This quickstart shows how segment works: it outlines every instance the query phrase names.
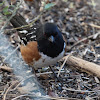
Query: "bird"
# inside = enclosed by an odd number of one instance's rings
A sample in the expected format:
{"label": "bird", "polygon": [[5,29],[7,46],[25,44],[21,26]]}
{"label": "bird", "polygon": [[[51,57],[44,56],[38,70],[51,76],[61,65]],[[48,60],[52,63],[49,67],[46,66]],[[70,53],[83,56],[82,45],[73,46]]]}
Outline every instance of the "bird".
{"label": "bird", "polygon": [[[45,22],[47,23],[39,24],[36,28],[35,26],[31,28],[24,29],[20,29],[18,30],[19,32],[19,36],[21,41],[20,50],[23,60],[29,65],[35,68],[36,69],[44,67],[55,64],[64,56],[65,52],[66,45],[62,35],[62,33],[55,23]],[[9,21],[11,22],[14,27],[17,27],[17,25],[14,20]],[[18,21],[17,19],[16,21]],[[23,24],[23,21],[22,22]]]}

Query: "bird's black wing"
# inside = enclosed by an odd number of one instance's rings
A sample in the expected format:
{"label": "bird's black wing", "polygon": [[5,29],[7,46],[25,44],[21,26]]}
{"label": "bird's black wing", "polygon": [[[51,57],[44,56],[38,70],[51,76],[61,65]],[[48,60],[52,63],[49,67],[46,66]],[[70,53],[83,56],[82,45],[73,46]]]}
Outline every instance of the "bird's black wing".
{"label": "bird's black wing", "polygon": [[[31,26],[33,27],[28,26],[28,24],[23,16],[19,14],[17,14],[13,17],[12,18],[10,21],[14,28],[18,28],[17,30],[18,32],[19,38],[20,36],[21,42],[22,42],[26,45],[29,41],[35,41],[36,39],[36,30],[38,26],[36,25]],[[21,27],[24,26],[27,25],[27,27],[20,28],[17,27]]]}

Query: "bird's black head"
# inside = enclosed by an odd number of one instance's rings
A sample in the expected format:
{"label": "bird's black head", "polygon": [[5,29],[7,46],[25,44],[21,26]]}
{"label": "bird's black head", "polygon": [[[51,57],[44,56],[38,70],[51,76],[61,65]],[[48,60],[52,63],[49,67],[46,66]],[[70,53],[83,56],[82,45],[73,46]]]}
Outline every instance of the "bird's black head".
{"label": "bird's black head", "polygon": [[38,48],[41,53],[42,51],[44,55],[45,54],[51,57],[53,57],[53,58],[58,56],[63,50],[64,45],[64,41],[62,35],[62,34],[56,25],[52,23],[45,23],[44,25],[40,25],[40,26],[37,30],[36,37],[38,44]]}
{"label": "bird's black head", "polygon": [[59,32],[57,31],[59,31],[56,25],[52,23],[45,23],[44,25],[40,25],[38,29],[37,30],[36,37],[37,35],[37,41],[46,40],[49,42],[51,36],[54,37],[56,37]]}

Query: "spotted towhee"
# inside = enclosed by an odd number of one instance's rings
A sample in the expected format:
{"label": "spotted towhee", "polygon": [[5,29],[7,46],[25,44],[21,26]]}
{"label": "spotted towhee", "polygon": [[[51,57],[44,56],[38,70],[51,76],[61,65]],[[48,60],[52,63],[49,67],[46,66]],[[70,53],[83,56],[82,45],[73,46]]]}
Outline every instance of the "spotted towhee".
{"label": "spotted towhee", "polygon": [[[19,29],[19,35],[21,40],[21,44],[20,48],[21,54],[25,62],[30,65],[37,69],[38,68],[40,68],[44,66],[48,66],[54,64],[64,56],[65,50],[65,43],[63,39],[61,31],[59,30],[57,26],[53,23],[46,23],[44,24],[38,25],[38,27],[34,27],[25,29]],[[15,20],[12,19],[11,22],[15,28],[16,26],[17,28],[18,21],[16,18],[16,22],[15,24]],[[19,21],[23,23],[21,24],[24,24],[23,20],[21,20]]]}

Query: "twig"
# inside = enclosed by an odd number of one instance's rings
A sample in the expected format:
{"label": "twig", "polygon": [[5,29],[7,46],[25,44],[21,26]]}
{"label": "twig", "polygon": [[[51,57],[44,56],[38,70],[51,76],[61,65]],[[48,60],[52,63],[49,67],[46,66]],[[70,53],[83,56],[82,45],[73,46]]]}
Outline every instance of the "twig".
{"label": "twig", "polygon": [[6,96],[8,92],[18,81],[16,81],[8,88],[3,96],[3,100],[6,100]]}
{"label": "twig", "polygon": [[[20,87],[21,83],[28,79],[32,77],[35,77],[35,75],[31,75],[26,78],[20,81],[17,85],[13,90],[16,90],[18,87],[19,85]],[[38,84],[39,84],[39,83],[38,82]]]}
{"label": "twig", "polygon": [[[43,9],[39,15],[33,20],[35,21],[33,21],[27,25],[25,25],[20,27],[9,29],[12,30],[10,31],[15,30],[28,27],[33,25],[42,15],[46,10],[47,9],[44,9],[45,4],[44,6],[43,4]],[[57,4],[56,2],[55,6]],[[57,1],[58,1],[59,0],[57,0]],[[51,8],[52,8],[52,7],[51,6]]]}
{"label": "twig", "polygon": [[95,28],[99,28],[100,30],[100,26],[98,25],[97,25],[90,23],[82,23],[82,25],[88,25]]}
{"label": "twig", "polygon": [[7,71],[8,72],[12,72],[12,68],[5,66],[0,66],[0,70]]}
{"label": "twig", "polygon": [[21,95],[14,98],[11,100],[15,100],[19,98],[23,97],[27,96],[25,97],[29,96],[28,97],[31,95],[25,94],[23,95]]}
{"label": "twig", "polygon": [[[49,71],[51,72],[46,72],[40,73],[36,73],[37,76],[48,74],[52,74],[54,72]],[[61,71],[61,73],[64,73],[66,71]],[[58,73],[58,71],[55,71],[55,73]]]}
{"label": "twig", "polygon": [[93,24],[88,24],[93,27],[98,28],[100,29],[100,26]]}
{"label": "twig", "polygon": [[86,40],[92,38],[96,35],[96,36],[100,35],[100,32],[99,32],[95,34],[94,34],[82,39],[83,40],[81,40],[77,42],[72,46],[70,50],[72,50],[72,48],[73,48],[77,45]]}
{"label": "twig", "polygon": [[69,55],[64,57],[63,59],[65,59],[58,72],[57,77],[59,77],[61,70],[65,64],[67,60],[72,54],[71,52]]}
{"label": "twig", "polygon": [[100,92],[100,90],[89,91],[87,90],[78,90],[70,88],[64,88],[65,90],[78,92],[90,93],[95,92]]}
{"label": "twig", "polygon": [[61,79],[60,81],[59,76],[58,78],[52,67],[50,65],[49,67],[53,73],[55,77],[56,77],[59,82],[61,82],[62,85]]}
{"label": "twig", "polygon": [[8,24],[10,20],[11,20],[13,16],[15,16],[17,10],[18,10],[21,3],[22,2],[18,3],[16,8],[13,10],[13,14],[11,15],[9,19],[6,19],[6,22],[2,28],[1,27],[0,33],[2,33],[4,29]]}
{"label": "twig", "polygon": [[[17,85],[12,91],[16,90],[20,84],[29,78],[34,77],[36,76],[34,75],[32,75],[23,80],[18,83]],[[45,73],[37,73],[36,75],[38,76],[46,74],[50,74],[54,72],[44,72]],[[64,73],[66,71],[61,71],[61,73]],[[57,71],[54,73],[58,73],[58,71]]]}
{"label": "twig", "polygon": [[[0,91],[0,93],[4,92],[2,91]],[[0,94],[0,95],[1,95],[2,94]]]}
{"label": "twig", "polygon": [[80,100],[82,99],[72,98],[59,97],[55,97],[57,98],[46,96],[39,96],[38,94],[38,96],[35,94],[23,94],[25,95],[21,95],[14,98],[11,100],[15,100],[19,98],[27,96],[30,97],[35,97],[33,98],[37,97],[35,98],[41,98],[43,100],[44,98],[44,100],[48,99],[53,100]]}

